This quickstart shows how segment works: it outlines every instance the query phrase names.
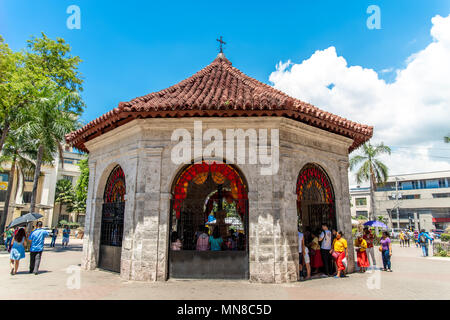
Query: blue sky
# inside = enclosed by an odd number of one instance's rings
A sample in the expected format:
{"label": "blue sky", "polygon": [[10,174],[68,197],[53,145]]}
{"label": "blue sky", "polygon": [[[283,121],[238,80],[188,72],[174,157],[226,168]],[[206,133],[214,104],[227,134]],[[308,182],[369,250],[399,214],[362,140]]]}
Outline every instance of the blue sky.
{"label": "blue sky", "polygon": [[[422,49],[431,42],[430,30],[432,17],[438,14],[447,16],[450,12],[450,0],[410,0],[300,1],[168,1],[136,1],[44,0],[38,1],[0,0],[0,33],[14,50],[20,50],[31,36],[44,32],[51,38],[62,37],[71,45],[73,54],[80,56],[83,61],[80,68],[85,80],[83,97],[87,105],[83,120],[89,121],[117,106],[122,101],[163,89],[191,75],[211,62],[218,53],[216,38],[221,34],[227,43],[225,53],[235,66],[254,78],[266,83],[278,62],[290,59],[297,64],[308,58],[316,51],[335,46],[338,54],[345,57],[349,65],[359,65],[379,71],[384,69],[404,67],[406,58]],[[81,30],[70,30],[66,27],[67,7],[74,4],[81,8]],[[367,7],[374,4],[381,8],[381,30],[370,30],[366,27]],[[389,81],[393,80],[393,74],[379,74]]]}

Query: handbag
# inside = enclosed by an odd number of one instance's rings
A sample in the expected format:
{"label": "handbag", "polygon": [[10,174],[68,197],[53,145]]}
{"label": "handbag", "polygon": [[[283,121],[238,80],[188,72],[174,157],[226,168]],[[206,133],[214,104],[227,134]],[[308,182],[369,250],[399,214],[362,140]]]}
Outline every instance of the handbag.
{"label": "handbag", "polygon": [[379,248],[380,253],[381,252],[383,251],[382,246],[379,247]]}
{"label": "handbag", "polygon": [[335,251],[333,251],[332,256],[334,259],[338,259],[338,258],[340,255],[341,254]]}

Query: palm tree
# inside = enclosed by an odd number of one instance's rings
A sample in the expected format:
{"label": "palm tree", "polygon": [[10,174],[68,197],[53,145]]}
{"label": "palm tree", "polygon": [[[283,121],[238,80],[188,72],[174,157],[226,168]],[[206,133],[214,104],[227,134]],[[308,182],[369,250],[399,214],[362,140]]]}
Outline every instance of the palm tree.
{"label": "palm tree", "polygon": [[382,143],[375,146],[373,146],[369,143],[364,143],[360,149],[362,154],[356,155],[350,159],[350,170],[356,169],[357,165],[361,165],[356,173],[356,179],[358,183],[366,182],[370,182],[371,211],[369,215],[370,220],[375,220],[375,200],[374,193],[376,190],[377,184],[384,184],[388,177],[388,169],[386,165],[380,161],[377,157],[386,153],[390,155],[391,149]]}
{"label": "palm tree", "polygon": [[[0,158],[0,165],[4,163],[11,163],[11,168],[9,173],[8,184],[3,212],[0,217],[0,230],[4,230],[8,212],[10,199],[16,171],[24,178],[24,172],[34,170],[34,163],[30,160],[35,157],[36,153],[33,147],[18,139],[14,132],[10,132],[13,133],[7,136]],[[22,183],[24,183],[24,179],[22,179]]]}
{"label": "palm tree", "polygon": [[55,197],[55,203],[59,203],[59,217],[61,214],[63,204],[64,206],[65,204],[68,211],[72,211],[75,200],[75,193],[73,189],[72,184],[69,180],[62,179],[57,182],[56,186]]}
{"label": "palm tree", "polygon": [[58,151],[60,159],[63,159],[63,149],[61,143],[65,139],[65,135],[76,129],[78,123],[77,118],[78,114],[67,107],[71,105],[74,101],[81,101],[80,96],[75,92],[56,90],[53,86],[49,86],[42,91],[39,100],[26,110],[24,125],[20,127],[19,134],[20,138],[30,142],[37,147],[37,152],[31,199],[30,204],[30,212],[35,212],[37,188],[42,164],[46,159],[50,160],[54,160],[54,156]]}

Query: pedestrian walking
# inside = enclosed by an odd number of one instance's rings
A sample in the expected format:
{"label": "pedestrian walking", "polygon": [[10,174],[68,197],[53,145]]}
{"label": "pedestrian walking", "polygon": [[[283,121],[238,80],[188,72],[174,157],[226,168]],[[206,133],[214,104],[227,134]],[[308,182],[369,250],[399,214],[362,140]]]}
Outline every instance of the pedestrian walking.
{"label": "pedestrian walking", "polygon": [[405,231],[405,248],[407,244],[408,247],[410,247],[410,233],[407,231]]}
{"label": "pedestrian walking", "polygon": [[15,275],[17,272],[19,265],[20,260],[24,258],[25,258],[25,250],[24,243],[26,243],[26,235],[25,231],[22,227],[12,239],[10,255],[10,262],[11,272],[10,270],[11,275]]}
{"label": "pedestrian walking", "polygon": [[58,233],[58,228],[55,226],[52,231],[52,238],[51,242],[50,247],[55,247],[57,237]]}
{"label": "pedestrian walking", "polygon": [[348,247],[346,239],[343,238],[343,233],[342,231],[338,231],[332,245],[333,249],[329,251],[331,253],[336,262],[337,268],[337,274],[335,278],[345,277],[345,270],[346,268],[343,261],[348,255]]}
{"label": "pedestrian walking", "polygon": [[400,241],[400,246],[403,247],[405,246],[405,235],[403,231],[401,231],[399,235]]}
{"label": "pedestrian walking", "polygon": [[36,230],[35,228],[28,238],[31,242],[30,253],[30,260],[29,273],[33,273],[37,275],[42,256],[42,253],[44,249],[44,239],[50,234],[46,230],[42,229],[42,222],[38,221],[36,225]]}
{"label": "pedestrian walking", "polygon": [[431,244],[432,243],[434,239],[429,236],[428,232],[427,232],[423,229],[421,229],[421,233],[418,235],[419,243],[422,249],[423,257],[427,257],[429,252],[428,251],[428,242],[429,240]]}
{"label": "pedestrian walking", "polygon": [[365,239],[363,239],[362,233],[358,233],[356,236],[355,243],[355,247],[357,254],[357,264],[360,269],[360,272],[365,272],[366,268],[370,266],[366,251],[367,249],[367,243]]}
{"label": "pedestrian walking", "polygon": [[382,255],[383,265],[383,271],[387,271],[392,272],[391,264],[392,248],[391,240],[389,236],[388,232],[384,231],[382,235],[382,238],[380,242],[381,243],[380,250]]}
{"label": "pedestrian walking", "polygon": [[8,228],[4,233],[5,241],[5,250],[9,250],[10,246],[11,246],[14,235],[14,230],[12,228]]}
{"label": "pedestrian walking", "polygon": [[371,231],[370,231],[368,227],[365,227],[363,230],[363,239],[366,241],[367,245],[366,253],[369,261],[369,257],[370,257],[372,266],[376,266],[376,262],[374,248],[374,242],[375,238]]}
{"label": "pedestrian walking", "polygon": [[324,267],[325,274],[328,276],[331,276],[332,269],[330,251],[332,248],[332,235],[330,231],[327,224],[322,224],[322,232],[319,237],[319,241],[321,241],[321,252],[322,260]]}
{"label": "pedestrian walking", "polygon": [[419,232],[416,230],[414,230],[414,237],[415,241],[414,241],[417,248],[419,247],[419,243],[418,238]]}
{"label": "pedestrian walking", "polygon": [[64,228],[63,230],[62,245],[62,247],[67,247],[69,242],[70,233],[70,229],[67,224]]}

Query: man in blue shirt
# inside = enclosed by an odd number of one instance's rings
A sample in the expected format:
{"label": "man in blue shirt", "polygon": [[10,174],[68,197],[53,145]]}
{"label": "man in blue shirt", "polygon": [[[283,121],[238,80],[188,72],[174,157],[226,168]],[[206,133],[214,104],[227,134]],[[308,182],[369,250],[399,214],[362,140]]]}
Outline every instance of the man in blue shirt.
{"label": "man in blue shirt", "polygon": [[42,229],[42,222],[38,221],[36,225],[36,229],[30,234],[29,239],[31,241],[30,254],[30,262],[29,273],[33,273],[37,276],[42,254],[44,247],[44,239],[50,234],[46,230]]}
{"label": "man in blue shirt", "polygon": [[426,233],[424,229],[422,229],[421,232],[418,237],[418,241],[422,249],[423,255],[424,257],[428,256],[428,240],[429,240],[431,244],[434,239],[429,236],[427,231]]}

